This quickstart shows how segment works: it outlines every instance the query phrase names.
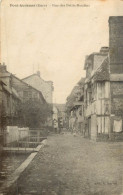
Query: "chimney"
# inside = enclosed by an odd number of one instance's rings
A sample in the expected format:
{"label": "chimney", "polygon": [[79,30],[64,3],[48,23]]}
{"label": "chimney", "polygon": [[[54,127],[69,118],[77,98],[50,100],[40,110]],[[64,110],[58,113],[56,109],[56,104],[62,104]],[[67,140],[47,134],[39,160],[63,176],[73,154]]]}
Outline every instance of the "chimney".
{"label": "chimney", "polygon": [[6,71],[6,67],[5,63],[1,64],[0,62],[0,72],[2,72],[2,73]]}
{"label": "chimney", "polygon": [[109,17],[109,49],[110,66],[110,72],[113,74],[122,74],[123,72],[123,16],[113,16]]}
{"label": "chimney", "polygon": [[37,71],[37,74],[40,78],[40,71]]}
{"label": "chimney", "polygon": [[101,54],[108,55],[109,51],[109,47],[101,47],[100,52]]}

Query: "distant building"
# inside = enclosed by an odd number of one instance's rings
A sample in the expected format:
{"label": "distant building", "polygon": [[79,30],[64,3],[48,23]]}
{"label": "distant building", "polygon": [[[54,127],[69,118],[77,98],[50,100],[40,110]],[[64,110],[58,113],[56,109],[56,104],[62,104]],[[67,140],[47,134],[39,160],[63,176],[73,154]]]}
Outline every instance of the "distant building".
{"label": "distant building", "polygon": [[57,119],[57,124],[59,127],[58,123],[59,125],[59,120],[61,120],[62,126],[63,127],[67,126],[66,125],[65,122],[66,124],[66,117],[65,108],[65,104],[53,104],[53,120],[54,118],[56,122]]}
{"label": "distant building", "polygon": [[58,117],[63,117],[61,118],[65,119],[65,104],[53,104],[57,107],[58,111]]}
{"label": "distant building", "polygon": [[27,77],[22,80],[31,86],[40,91],[41,91],[42,95],[43,93],[44,99],[45,99],[47,103],[52,104],[53,102],[53,88],[54,90],[53,86],[53,82],[51,81],[45,81],[41,78],[40,73],[40,71],[37,71],[37,74],[34,74]]}
{"label": "distant building", "polygon": [[[22,124],[29,127],[34,128],[40,127],[46,123],[46,112],[48,111],[43,109],[45,108],[46,109],[47,105],[47,104],[41,92],[26,83],[18,78],[16,76],[12,75],[12,85],[14,88],[18,93],[22,103],[22,106],[20,112],[21,117],[20,124],[21,126]],[[42,117],[41,115],[42,112]]]}
{"label": "distant building", "polygon": [[58,115],[59,111],[57,107],[58,106],[53,105],[53,127],[56,132],[58,129]]}
{"label": "distant building", "polygon": [[[81,133],[83,136],[84,132],[84,84],[85,78],[81,78],[79,82],[77,84],[73,89],[70,95],[68,96],[66,106],[66,117],[68,124],[69,130],[73,131],[73,126],[75,126],[76,130],[77,131]],[[75,121],[76,119],[76,125],[74,125]]]}
{"label": "distant building", "polygon": [[36,89],[42,93],[44,98],[46,101],[50,106],[50,111],[51,109],[50,115],[47,121],[47,125],[50,127],[53,127],[53,89],[54,91],[53,82],[51,81],[46,81],[42,79],[40,75],[40,71],[37,71],[37,73],[29,76],[23,79],[23,81]]}

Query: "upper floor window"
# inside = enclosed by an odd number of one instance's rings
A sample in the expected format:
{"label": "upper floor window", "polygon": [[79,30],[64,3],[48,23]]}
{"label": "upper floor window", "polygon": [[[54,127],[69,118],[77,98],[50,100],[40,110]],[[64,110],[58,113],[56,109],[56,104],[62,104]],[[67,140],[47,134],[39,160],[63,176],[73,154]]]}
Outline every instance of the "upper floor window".
{"label": "upper floor window", "polygon": [[28,98],[28,91],[24,91],[23,93],[23,97],[26,98]]}
{"label": "upper floor window", "polygon": [[33,93],[33,98],[36,98],[34,99],[38,98],[38,94],[37,93]]}
{"label": "upper floor window", "polygon": [[30,91],[24,91],[23,93],[23,97],[27,99],[31,99],[32,97],[32,92]]}
{"label": "upper floor window", "polygon": [[98,90],[97,88],[98,92],[98,94],[97,92],[98,96],[98,99],[103,98],[105,98],[105,82],[102,82],[98,83]]}

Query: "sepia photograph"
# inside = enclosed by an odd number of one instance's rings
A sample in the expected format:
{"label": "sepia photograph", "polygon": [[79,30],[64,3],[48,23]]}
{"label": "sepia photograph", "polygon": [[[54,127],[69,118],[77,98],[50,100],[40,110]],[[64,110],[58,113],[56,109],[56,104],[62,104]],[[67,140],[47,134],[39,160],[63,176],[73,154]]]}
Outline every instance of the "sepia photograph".
{"label": "sepia photograph", "polygon": [[0,195],[123,195],[123,0],[1,0],[0,3]]}

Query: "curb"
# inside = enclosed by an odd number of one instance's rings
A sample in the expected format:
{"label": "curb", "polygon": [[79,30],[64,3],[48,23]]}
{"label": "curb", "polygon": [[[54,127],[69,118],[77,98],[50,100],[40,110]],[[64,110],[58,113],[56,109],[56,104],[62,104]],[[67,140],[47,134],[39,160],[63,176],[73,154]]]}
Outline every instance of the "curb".
{"label": "curb", "polygon": [[12,175],[8,177],[7,181],[5,181],[5,182],[1,188],[0,191],[0,195],[3,195],[5,191],[6,193],[8,188],[9,189],[17,180],[18,180],[20,176],[28,166],[37,154],[41,148],[42,148],[47,144],[47,140],[43,140],[41,144],[43,145],[38,145],[35,151],[33,152],[32,150],[32,152],[27,158],[15,171]]}

